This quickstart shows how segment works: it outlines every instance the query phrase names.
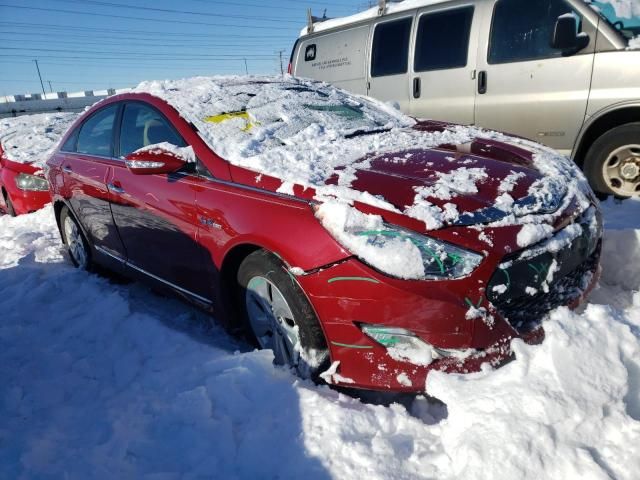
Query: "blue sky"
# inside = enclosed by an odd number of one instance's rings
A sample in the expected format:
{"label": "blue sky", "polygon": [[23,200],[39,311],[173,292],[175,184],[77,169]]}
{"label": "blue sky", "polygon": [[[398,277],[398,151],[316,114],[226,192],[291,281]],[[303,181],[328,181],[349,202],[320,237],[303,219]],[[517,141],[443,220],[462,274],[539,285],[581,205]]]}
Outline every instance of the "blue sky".
{"label": "blue sky", "polygon": [[75,91],[133,86],[142,80],[173,78],[196,75],[245,73],[245,59],[250,74],[280,72],[279,51],[283,50],[285,69],[294,40],[305,23],[306,7],[312,7],[315,15],[321,15],[325,8],[329,17],[347,15],[366,8],[370,0],[77,0],[0,0],[0,95],[42,92],[34,61],[38,60],[46,91],[61,91]]}

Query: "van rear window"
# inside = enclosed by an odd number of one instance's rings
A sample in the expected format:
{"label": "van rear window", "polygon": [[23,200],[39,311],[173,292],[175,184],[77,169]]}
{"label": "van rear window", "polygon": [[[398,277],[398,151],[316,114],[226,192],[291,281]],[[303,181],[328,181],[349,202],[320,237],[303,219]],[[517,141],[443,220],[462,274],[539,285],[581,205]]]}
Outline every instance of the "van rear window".
{"label": "van rear window", "polygon": [[410,17],[378,24],[375,29],[372,48],[371,73],[372,77],[377,77],[400,74],[406,73],[408,68],[408,56],[409,44],[412,22],[412,18]]}
{"label": "van rear window", "polygon": [[418,72],[466,67],[467,63],[470,33],[474,10],[473,6],[424,15],[419,20],[415,51],[414,70]]}

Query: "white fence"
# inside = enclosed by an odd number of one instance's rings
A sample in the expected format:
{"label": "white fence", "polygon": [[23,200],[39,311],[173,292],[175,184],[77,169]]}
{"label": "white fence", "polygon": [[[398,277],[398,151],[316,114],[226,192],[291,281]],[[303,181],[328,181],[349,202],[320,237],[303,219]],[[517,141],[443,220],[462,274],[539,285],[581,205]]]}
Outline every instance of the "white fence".
{"label": "white fence", "polygon": [[19,95],[0,97],[0,118],[29,114],[62,111],[73,111],[78,112],[106,97],[120,93],[125,93],[129,89],[107,89],[109,90],[75,92],[71,93],[63,92],[58,92],[43,94]]}

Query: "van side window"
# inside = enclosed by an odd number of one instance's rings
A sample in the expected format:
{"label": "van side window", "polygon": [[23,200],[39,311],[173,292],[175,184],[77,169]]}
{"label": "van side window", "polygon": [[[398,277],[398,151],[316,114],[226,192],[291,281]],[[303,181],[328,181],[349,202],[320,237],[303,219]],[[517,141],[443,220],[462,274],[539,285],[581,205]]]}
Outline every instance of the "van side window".
{"label": "van side window", "polygon": [[412,22],[412,18],[406,18],[398,20],[382,23],[377,25],[375,29],[372,47],[371,72],[372,77],[377,77],[407,73],[408,67],[408,56],[409,44]]}
{"label": "van side window", "polygon": [[467,63],[470,33],[474,10],[473,6],[423,15],[419,20],[415,52],[414,69],[417,72],[465,67]]}
{"label": "van side window", "polygon": [[564,0],[529,0],[525,2],[514,0],[499,0],[495,6],[492,24],[488,60],[489,64],[497,64],[558,57],[562,55],[561,51],[550,47],[555,24],[559,16],[570,13],[575,15],[581,25],[581,18]]}

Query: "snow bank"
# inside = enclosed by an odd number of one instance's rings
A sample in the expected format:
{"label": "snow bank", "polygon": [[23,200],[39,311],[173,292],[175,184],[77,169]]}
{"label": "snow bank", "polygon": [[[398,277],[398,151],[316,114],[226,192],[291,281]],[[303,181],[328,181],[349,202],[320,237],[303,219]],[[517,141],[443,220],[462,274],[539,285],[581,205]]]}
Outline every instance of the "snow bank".
{"label": "snow bank", "polygon": [[57,144],[73,121],[77,118],[78,114],[74,113],[57,113],[51,114],[47,113],[0,119],[0,142],[5,152],[6,159],[22,163],[32,163],[39,166],[44,166],[50,152]]}
{"label": "snow bank", "polygon": [[254,351],[210,324],[204,314],[176,300],[158,297],[139,284],[123,284],[76,270],[62,254],[51,207],[20,217],[0,216],[0,453],[0,478],[293,478],[450,479],[636,479],[640,466],[640,269],[639,263],[640,199],[619,204],[605,203],[606,233],[602,283],[583,310],[573,313],[561,308],[553,312],[546,323],[547,339],[538,347],[515,342],[517,360],[497,371],[468,375],[431,374],[427,387],[446,404],[420,397],[387,406],[362,401],[297,379],[289,371],[273,366],[271,353]]}

